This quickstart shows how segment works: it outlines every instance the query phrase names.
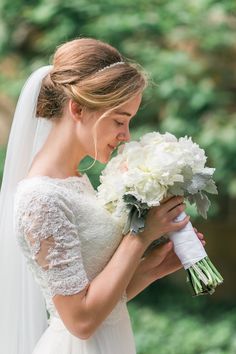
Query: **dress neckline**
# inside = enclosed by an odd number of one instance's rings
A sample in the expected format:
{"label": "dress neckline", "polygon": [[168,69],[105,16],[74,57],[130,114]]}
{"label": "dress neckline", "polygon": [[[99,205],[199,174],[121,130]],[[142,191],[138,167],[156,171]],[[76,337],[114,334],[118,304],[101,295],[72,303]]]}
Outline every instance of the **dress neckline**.
{"label": "dress neckline", "polygon": [[64,182],[82,180],[85,178],[88,179],[88,176],[85,174],[80,175],[82,176],[71,176],[64,178],[52,177],[44,175],[37,175],[30,177],[25,178],[19,181],[18,184],[24,182],[33,180],[38,179],[49,180],[59,182]]}
{"label": "dress neckline", "polygon": [[66,178],[56,178],[44,175],[36,175],[31,177],[25,178],[21,180],[17,183],[16,190],[23,188],[28,185],[34,185],[41,182],[52,185],[64,187],[72,187],[72,186],[76,187],[76,190],[86,187],[86,190],[90,189],[93,193],[97,193],[93,186],[89,178],[86,173],[85,173],[80,176],[70,176]]}

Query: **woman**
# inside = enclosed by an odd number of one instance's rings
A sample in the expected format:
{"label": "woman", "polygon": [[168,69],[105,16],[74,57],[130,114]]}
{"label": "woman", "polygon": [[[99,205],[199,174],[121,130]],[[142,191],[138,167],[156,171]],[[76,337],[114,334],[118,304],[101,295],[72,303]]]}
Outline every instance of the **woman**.
{"label": "woman", "polygon": [[[23,163],[18,161],[17,171],[11,175],[18,176],[11,185],[11,189],[14,193],[14,231],[20,250],[27,262],[27,266],[41,289],[49,316],[49,325],[35,345],[37,337],[42,329],[29,314],[38,311],[40,307],[24,304],[24,310],[30,320],[26,321],[35,340],[31,344],[34,354],[135,354],[135,345],[126,303],[154,281],[179,269],[180,264],[172,250],[172,244],[168,243],[151,252],[145,258],[141,257],[153,240],[168,232],[179,230],[187,224],[189,217],[178,223],[173,222],[176,216],[185,209],[182,197],[175,197],[165,201],[161,206],[151,209],[148,215],[145,231],[135,237],[130,234],[122,236],[123,225],[112,218],[97,201],[95,192],[86,174],[81,174],[78,170],[79,163],[87,155],[103,163],[108,161],[112,152],[120,143],[130,140],[129,125],[138,110],[147,81],[145,74],[138,65],[127,61],[116,49],[105,43],[94,39],[82,38],[65,43],[58,48],[54,55],[52,67],[42,68],[34,74],[24,88],[16,114],[20,122],[29,113],[24,110],[33,107],[28,116],[38,116],[25,123],[25,129],[29,129],[29,124],[35,124],[18,143],[19,149],[24,145],[26,157]],[[17,354],[28,354],[32,352],[27,343],[31,336],[22,330],[20,335],[21,349],[17,349]],[[6,178],[8,167],[6,162],[2,189],[11,183]],[[27,296],[27,289],[24,288],[24,300],[32,301],[32,296]],[[15,135],[9,140],[16,149],[17,145]],[[23,157],[18,151],[18,160]],[[6,161],[13,155],[9,152]],[[32,333],[33,325],[37,333]],[[198,237],[202,239],[202,235],[198,233]]]}

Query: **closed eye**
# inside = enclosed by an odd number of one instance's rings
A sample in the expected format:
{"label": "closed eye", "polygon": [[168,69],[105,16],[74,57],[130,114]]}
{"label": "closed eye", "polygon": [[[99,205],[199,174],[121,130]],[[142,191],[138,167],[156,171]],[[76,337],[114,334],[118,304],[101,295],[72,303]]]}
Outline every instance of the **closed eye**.
{"label": "closed eye", "polygon": [[121,126],[125,124],[122,122],[120,122],[116,120],[115,121],[118,126]]}

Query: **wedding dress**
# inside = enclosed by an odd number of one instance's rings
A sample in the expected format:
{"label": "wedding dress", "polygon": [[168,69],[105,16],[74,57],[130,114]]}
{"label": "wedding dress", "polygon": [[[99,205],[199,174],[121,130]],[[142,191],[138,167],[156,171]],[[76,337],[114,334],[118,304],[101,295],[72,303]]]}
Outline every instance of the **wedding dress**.
{"label": "wedding dress", "polygon": [[32,273],[35,280],[39,285],[45,300],[45,305],[49,315],[47,328],[37,343],[32,354],[135,354],[135,343],[130,319],[127,307],[127,296],[125,292],[113,310],[88,339],[81,339],[73,335],[68,331],[56,310],[52,299],[55,294],[70,295],[75,294],[84,289],[103,269],[109,261],[122,239],[122,229],[123,225],[112,217],[98,202],[95,191],[87,175],[73,176],[63,179],[44,176],[36,176],[23,179],[18,183],[14,198],[14,228],[19,246],[27,261],[27,265]]}

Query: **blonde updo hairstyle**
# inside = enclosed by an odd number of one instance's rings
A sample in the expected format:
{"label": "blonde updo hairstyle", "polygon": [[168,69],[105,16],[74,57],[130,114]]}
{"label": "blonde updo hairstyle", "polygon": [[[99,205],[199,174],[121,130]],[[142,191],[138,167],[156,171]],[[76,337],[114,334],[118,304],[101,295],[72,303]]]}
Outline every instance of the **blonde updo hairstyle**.
{"label": "blonde updo hairstyle", "polygon": [[[38,117],[56,120],[62,116],[66,102],[71,99],[83,107],[91,111],[103,110],[107,111],[99,118],[99,121],[107,115],[112,110],[129,101],[136,95],[144,90],[148,81],[146,72],[136,63],[127,60],[112,46],[99,40],[88,38],[80,38],[65,43],[58,47],[53,57],[53,66],[51,72],[43,79],[41,89],[39,94],[36,113]],[[106,67],[119,62],[124,62],[120,65],[117,64],[110,67]]]}

